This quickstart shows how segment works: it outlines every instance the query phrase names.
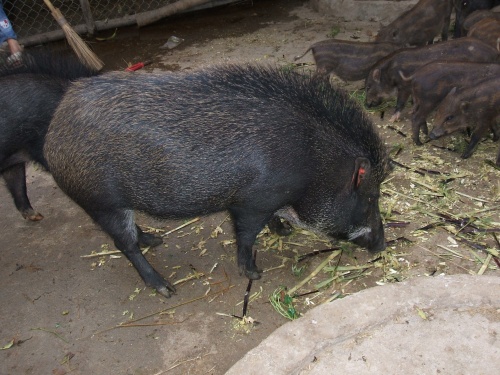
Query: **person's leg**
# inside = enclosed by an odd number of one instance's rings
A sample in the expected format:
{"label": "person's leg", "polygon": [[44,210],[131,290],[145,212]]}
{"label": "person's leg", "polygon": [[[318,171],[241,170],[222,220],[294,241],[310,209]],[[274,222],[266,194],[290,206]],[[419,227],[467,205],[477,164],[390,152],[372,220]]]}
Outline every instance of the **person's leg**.
{"label": "person's leg", "polygon": [[0,2],[0,43],[7,41],[10,51],[15,60],[19,58],[21,53],[22,49],[17,40],[17,36],[14,31],[11,23],[4,12],[2,4]]}

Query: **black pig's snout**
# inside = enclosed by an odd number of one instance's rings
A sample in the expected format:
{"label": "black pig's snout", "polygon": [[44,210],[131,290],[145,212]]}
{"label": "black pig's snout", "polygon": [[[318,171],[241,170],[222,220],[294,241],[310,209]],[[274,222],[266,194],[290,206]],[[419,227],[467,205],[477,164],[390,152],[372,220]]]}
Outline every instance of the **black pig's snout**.
{"label": "black pig's snout", "polygon": [[368,251],[372,253],[377,253],[382,251],[386,249],[387,245],[384,237],[381,237],[373,247],[368,247]]}
{"label": "black pig's snout", "polygon": [[383,230],[375,230],[375,231],[368,227],[366,227],[357,230],[349,234],[348,239],[357,245],[365,248],[371,253],[377,253],[385,250],[386,246],[385,238]]}

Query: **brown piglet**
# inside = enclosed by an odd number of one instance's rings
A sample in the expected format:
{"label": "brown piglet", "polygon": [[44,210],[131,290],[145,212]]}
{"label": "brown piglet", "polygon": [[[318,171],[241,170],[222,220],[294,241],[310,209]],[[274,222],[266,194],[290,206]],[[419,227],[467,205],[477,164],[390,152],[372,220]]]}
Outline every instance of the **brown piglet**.
{"label": "brown piglet", "polygon": [[486,18],[491,18],[496,19],[500,21],[500,6],[498,10],[499,11],[494,11],[487,9],[477,10],[473,12],[468,16],[465,19],[463,26],[466,31],[469,31],[473,26],[473,25],[482,20]]}
{"label": "brown piglet", "polygon": [[392,52],[400,48],[397,44],[386,42],[357,42],[335,39],[329,39],[312,44],[302,55],[295,57],[295,61],[301,58],[311,50],[316,64],[316,75],[323,76],[333,73],[344,81],[355,81],[365,79],[373,65],[378,61]]}
{"label": "brown piglet", "polygon": [[435,37],[440,34],[443,41],[448,39],[448,31],[450,23],[450,18],[453,7],[452,0],[421,0],[410,9],[402,14],[388,25],[380,29],[375,40],[381,42],[391,42],[396,43],[402,46],[422,46],[428,44],[432,44]]}
{"label": "brown piglet", "polygon": [[476,38],[483,41],[499,51],[500,49],[500,19],[498,20],[494,18],[484,18],[473,25],[468,32],[467,36]]}
{"label": "brown piglet", "polygon": [[[497,123],[500,113],[500,77],[492,79],[488,79],[472,87],[459,91],[454,87],[438,107],[435,120],[435,126],[429,136],[433,140],[441,137],[469,127],[473,129],[470,141],[466,149],[461,156],[463,158],[469,158],[472,154],[476,145],[491,129],[494,134],[494,140],[498,140],[500,136],[500,129]],[[500,166],[500,149],[497,157],[496,164]]]}
{"label": "brown piglet", "polygon": [[431,114],[450,91],[454,87],[460,90],[472,86],[477,83],[484,80],[496,77],[500,77],[500,64],[496,63],[484,63],[443,60],[429,63],[418,69],[413,75],[406,77],[401,73],[403,79],[410,81],[411,87],[411,95],[413,99],[412,128],[412,138],[416,144],[420,144],[419,134],[421,129],[426,134],[428,134],[426,119]]}
{"label": "brown piglet", "polygon": [[[500,57],[499,51],[479,40],[471,37],[466,37],[421,47],[400,49],[377,62],[369,73],[365,82],[366,100],[367,107],[374,107],[380,105],[383,101],[397,92],[397,100],[395,112],[390,121],[397,121],[407,100],[411,94],[411,84],[402,78],[401,71],[405,77],[411,76],[419,68],[428,63],[439,60],[486,62],[498,62]],[[414,140],[418,144],[419,140]]]}

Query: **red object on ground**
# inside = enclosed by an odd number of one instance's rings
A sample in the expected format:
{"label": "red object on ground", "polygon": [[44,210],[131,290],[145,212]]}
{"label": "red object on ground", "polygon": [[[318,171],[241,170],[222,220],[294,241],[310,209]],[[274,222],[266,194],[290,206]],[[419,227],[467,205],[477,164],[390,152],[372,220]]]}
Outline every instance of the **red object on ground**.
{"label": "red object on ground", "polygon": [[138,70],[142,68],[147,65],[151,64],[153,62],[151,61],[147,61],[145,62],[140,62],[133,65],[125,69],[125,71],[129,71],[130,72]]}

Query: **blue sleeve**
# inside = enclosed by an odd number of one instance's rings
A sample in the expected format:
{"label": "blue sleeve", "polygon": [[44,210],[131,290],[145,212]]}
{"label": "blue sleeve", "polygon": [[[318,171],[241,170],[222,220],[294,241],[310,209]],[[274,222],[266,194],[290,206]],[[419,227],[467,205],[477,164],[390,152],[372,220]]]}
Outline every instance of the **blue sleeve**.
{"label": "blue sleeve", "polygon": [[3,43],[5,40],[10,39],[17,39],[17,36],[14,31],[12,27],[12,25],[4,12],[2,3],[0,1],[0,43]]}

